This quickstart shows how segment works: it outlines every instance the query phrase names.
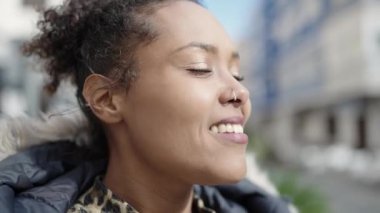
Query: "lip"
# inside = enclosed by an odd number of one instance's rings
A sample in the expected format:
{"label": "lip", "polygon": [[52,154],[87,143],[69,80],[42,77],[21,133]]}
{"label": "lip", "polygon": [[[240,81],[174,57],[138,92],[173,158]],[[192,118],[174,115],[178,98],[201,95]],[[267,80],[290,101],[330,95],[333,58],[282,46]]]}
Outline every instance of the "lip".
{"label": "lip", "polygon": [[218,133],[213,135],[217,136],[216,137],[224,141],[227,141],[234,144],[238,144],[243,145],[248,144],[248,135],[244,133]]}

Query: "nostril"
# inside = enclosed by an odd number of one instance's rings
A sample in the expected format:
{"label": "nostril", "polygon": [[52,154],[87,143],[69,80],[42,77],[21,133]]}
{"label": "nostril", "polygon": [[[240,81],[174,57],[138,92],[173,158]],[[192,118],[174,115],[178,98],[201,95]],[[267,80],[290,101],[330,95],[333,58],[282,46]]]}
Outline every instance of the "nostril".
{"label": "nostril", "polygon": [[242,102],[240,98],[236,99],[231,99],[227,102],[230,103],[241,103]]}
{"label": "nostril", "polygon": [[236,106],[236,107],[242,105],[246,102],[247,97],[246,92],[245,90],[239,88],[239,89],[230,88],[226,88],[223,90],[223,94],[222,92],[219,97],[219,101],[222,105],[229,104]]}

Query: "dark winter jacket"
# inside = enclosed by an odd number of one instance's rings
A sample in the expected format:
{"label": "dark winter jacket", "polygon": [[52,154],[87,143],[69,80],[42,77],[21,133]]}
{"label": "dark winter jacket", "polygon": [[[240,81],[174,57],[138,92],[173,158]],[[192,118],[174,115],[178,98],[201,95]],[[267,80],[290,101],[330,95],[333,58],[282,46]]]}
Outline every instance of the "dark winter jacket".
{"label": "dark winter jacket", "polygon": [[[37,146],[7,158],[0,162],[0,213],[30,213],[34,212],[59,213],[66,212],[69,207],[75,202],[77,198],[91,186],[95,177],[105,172],[106,164],[106,159],[102,159],[94,155],[87,149],[78,147],[74,144],[69,142],[62,142],[58,143],[53,143]],[[280,199],[269,195],[252,183],[245,179],[237,184],[220,186],[195,186],[195,191],[203,200],[205,204],[218,212],[225,213],[238,213],[242,212],[263,213],[289,213],[288,204],[284,201]]]}

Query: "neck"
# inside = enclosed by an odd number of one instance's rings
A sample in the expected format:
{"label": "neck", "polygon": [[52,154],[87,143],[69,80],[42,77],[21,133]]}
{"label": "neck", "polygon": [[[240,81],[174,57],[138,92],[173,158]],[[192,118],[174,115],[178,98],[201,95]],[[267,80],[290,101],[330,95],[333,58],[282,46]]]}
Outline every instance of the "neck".
{"label": "neck", "polygon": [[[191,210],[193,194],[192,185],[185,184],[161,173],[144,164],[140,159],[136,159],[132,153],[125,153],[128,148],[122,147],[114,148],[110,147],[110,157],[108,166],[104,181],[105,185],[116,195],[123,200],[127,202],[140,212],[175,212],[190,213]],[[123,150],[122,153],[117,150]]]}

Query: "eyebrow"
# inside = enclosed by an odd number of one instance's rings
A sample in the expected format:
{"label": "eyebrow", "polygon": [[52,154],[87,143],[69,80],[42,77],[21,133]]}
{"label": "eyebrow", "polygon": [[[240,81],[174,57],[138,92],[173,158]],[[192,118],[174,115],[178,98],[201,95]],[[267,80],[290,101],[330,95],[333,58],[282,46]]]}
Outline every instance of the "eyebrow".
{"label": "eyebrow", "polygon": [[[190,42],[190,43],[184,46],[178,48],[173,51],[172,54],[176,53],[189,48],[198,48],[203,50],[209,53],[216,54],[218,53],[218,48],[215,46],[214,45],[200,42]],[[240,59],[240,56],[238,52],[236,51],[235,51],[231,54],[231,58],[234,59]]]}

